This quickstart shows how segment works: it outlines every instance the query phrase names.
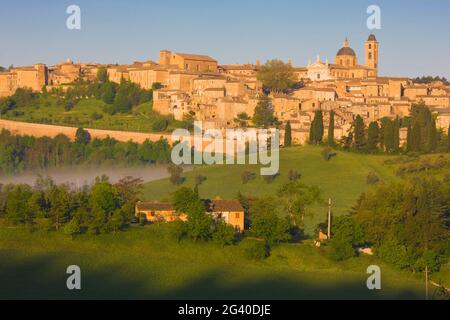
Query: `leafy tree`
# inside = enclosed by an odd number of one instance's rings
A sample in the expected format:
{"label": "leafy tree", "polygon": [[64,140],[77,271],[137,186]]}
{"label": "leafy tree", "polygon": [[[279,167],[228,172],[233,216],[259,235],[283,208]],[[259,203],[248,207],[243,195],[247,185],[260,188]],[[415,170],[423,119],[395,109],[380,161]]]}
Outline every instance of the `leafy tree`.
{"label": "leafy tree", "polygon": [[290,121],[288,120],[286,124],[285,131],[284,141],[284,145],[285,147],[289,147],[292,146],[292,130]]}
{"label": "leafy tree", "polygon": [[13,186],[9,191],[8,189],[6,194],[5,209],[5,214],[7,219],[14,224],[31,224],[34,218],[34,214],[31,209],[29,205],[29,201],[32,195],[32,192],[28,186],[24,185]]}
{"label": "leafy tree", "polygon": [[64,227],[64,233],[72,237],[72,239],[78,234],[81,232],[81,225],[78,219],[76,218],[72,218],[69,223],[67,223]]}
{"label": "leafy tree", "polygon": [[295,84],[295,77],[292,66],[283,62],[279,60],[270,60],[263,65],[258,72],[257,76],[258,80],[262,82],[263,86],[268,90],[274,92],[285,92]]}
{"label": "leafy tree", "polygon": [[195,241],[201,240],[206,241],[210,239],[212,235],[212,217],[206,213],[206,209],[204,203],[199,199],[192,202],[187,209],[186,213],[188,217],[188,221],[186,223],[188,236]]}
{"label": "leafy tree", "polygon": [[258,102],[257,106],[255,107],[254,114],[252,119],[254,123],[257,127],[262,127],[266,128],[270,126],[275,125],[277,124],[277,120],[274,114],[273,108],[271,103],[269,97],[265,95],[263,95]]}
{"label": "leafy tree", "polygon": [[221,219],[218,219],[215,224],[215,227],[213,235],[213,239],[219,242],[223,248],[224,246],[235,244],[234,243],[236,239],[236,232],[234,228]]}
{"label": "leafy tree", "polygon": [[170,175],[170,181],[175,185],[179,185],[183,183],[184,182],[184,178],[180,175],[183,173],[183,167],[172,164],[167,168],[167,170]]}
{"label": "leafy tree", "polygon": [[76,143],[83,145],[87,145],[91,141],[91,137],[88,131],[83,129],[84,128],[78,128],[76,132]]}
{"label": "leafy tree", "polygon": [[277,242],[281,242],[290,240],[290,226],[287,220],[279,217],[276,202],[271,198],[262,198],[264,199],[259,199],[254,202],[250,209],[251,215],[251,229],[255,235],[263,238],[267,243],[271,244]]}
{"label": "leafy tree", "polygon": [[67,186],[53,186],[50,191],[48,197],[50,208],[48,212],[48,216],[51,221],[53,227],[57,230],[69,220],[72,211],[71,204],[71,197],[70,192]]}
{"label": "leafy tree", "polygon": [[290,223],[295,226],[299,226],[303,225],[304,220],[307,213],[307,207],[312,204],[320,201],[320,190],[316,187],[309,187],[299,181],[292,181],[282,185],[280,189],[277,191],[277,195],[281,202],[285,210],[290,218]]}
{"label": "leafy tree", "polygon": [[175,209],[179,214],[186,213],[189,209],[192,205],[193,206],[200,200],[197,194],[191,189],[186,187],[182,187],[175,192],[172,199],[172,205],[173,203]]}

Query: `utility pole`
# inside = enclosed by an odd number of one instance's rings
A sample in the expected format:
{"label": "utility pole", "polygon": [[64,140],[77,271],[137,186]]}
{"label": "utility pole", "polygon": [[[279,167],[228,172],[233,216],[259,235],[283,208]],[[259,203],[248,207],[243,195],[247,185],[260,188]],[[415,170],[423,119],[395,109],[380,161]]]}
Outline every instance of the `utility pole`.
{"label": "utility pole", "polygon": [[329,240],[331,240],[331,211],[332,199],[330,198],[329,197],[328,214],[328,231],[327,235]]}
{"label": "utility pole", "polygon": [[427,302],[429,300],[429,296],[428,281],[428,267],[427,264],[425,269],[426,281],[426,298]]}

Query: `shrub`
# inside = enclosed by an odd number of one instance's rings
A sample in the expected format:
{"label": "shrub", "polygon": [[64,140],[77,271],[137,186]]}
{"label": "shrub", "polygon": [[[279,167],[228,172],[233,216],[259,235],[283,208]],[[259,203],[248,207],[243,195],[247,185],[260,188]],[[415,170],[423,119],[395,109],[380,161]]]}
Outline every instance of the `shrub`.
{"label": "shrub", "polygon": [[263,177],[263,179],[264,179],[266,183],[271,184],[279,175],[280,174],[275,174],[273,175],[268,175]]}
{"label": "shrub", "polygon": [[291,181],[295,181],[300,179],[301,177],[301,175],[298,171],[294,170],[290,170],[288,174],[288,179]]}
{"label": "shrub", "polygon": [[166,119],[157,119],[152,123],[151,130],[154,132],[162,132],[166,130],[169,124],[169,121]]}
{"label": "shrub", "polygon": [[170,175],[170,179],[171,183],[175,185],[179,185],[183,183],[185,179],[181,176],[183,169],[181,166],[177,166],[172,164],[167,169]]}
{"label": "shrub", "polygon": [[335,238],[330,241],[330,247],[329,256],[332,260],[339,261],[347,260],[348,259],[355,256],[355,251],[352,245],[351,241],[348,241],[350,240],[344,238],[338,237],[339,238]]}
{"label": "shrub", "polygon": [[243,184],[247,184],[250,181],[255,179],[255,174],[251,172],[248,171],[244,171],[241,175],[242,182]]}
{"label": "shrub", "polygon": [[259,242],[254,244],[250,247],[245,250],[245,254],[248,259],[255,261],[261,261],[269,257],[270,255],[270,247],[267,243],[261,242]]}
{"label": "shrub", "polygon": [[102,119],[103,117],[103,115],[99,113],[95,112],[92,114],[91,115],[91,119],[95,121],[98,120]]}
{"label": "shrub", "polygon": [[236,239],[236,232],[234,228],[230,225],[226,223],[222,220],[218,220],[215,225],[215,229],[213,235],[213,239],[219,242],[223,248],[224,246],[234,244],[234,243]]}
{"label": "shrub", "polygon": [[337,152],[336,154],[331,148],[324,148],[321,153],[323,158],[327,161],[330,161],[333,157],[337,156]]}
{"label": "shrub", "polygon": [[373,172],[370,172],[367,177],[366,179],[366,183],[369,185],[373,185],[379,182],[380,182],[380,180],[378,176]]}

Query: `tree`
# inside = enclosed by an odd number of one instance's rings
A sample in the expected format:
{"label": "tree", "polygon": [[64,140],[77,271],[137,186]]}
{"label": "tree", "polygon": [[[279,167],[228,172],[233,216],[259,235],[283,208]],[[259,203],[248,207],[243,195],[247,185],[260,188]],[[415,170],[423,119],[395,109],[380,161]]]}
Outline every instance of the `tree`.
{"label": "tree", "polygon": [[368,153],[374,153],[378,151],[379,135],[379,133],[380,135],[378,122],[375,121],[370,123],[368,130],[367,149]]}
{"label": "tree", "polygon": [[284,183],[278,191],[277,190],[277,195],[290,219],[290,223],[294,226],[302,226],[307,212],[307,207],[312,204],[320,201],[320,190],[316,187],[309,187],[298,180]]}
{"label": "tree", "polygon": [[119,193],[115,187],[109,183],[104,181],[97,181],[93,186],[89,194],[89,205],[92,211],[92,222],[91,227],[95,233],[99,232],[106,229],[108,221],[110,220],[114,212],[121,207],[122,203],[121,198]]}
{"label": "tree", "polygon": [[393,123],[393,141],[392,152],[394,153],[398,153],[400,149],[400,120],[397,116]]}
{"label": "tree", "polygon": [[450,126],[449,126],[447,134],[447,151],[450,152]]}
{"label": "tree", "polygon": [[87,145],[91,141],[91,137],[88,131],[83,129],[84,128],[78,128],[76,132],[76,135],[75,142],[82,145]]}
{"label": "tree", "polygon": [[383,139],[384,152],[390,153],[394,152],[395,148],[394,133],[394,122],[387,118],[383,118],[381,128]]}
{"label": "tree", "polygon": [[109,81],[107,70],[107,68],[102,66],[101,68],[100,66],[97,72],[97,81],[101,83],[105,83]]}
{"label": "tree", "polygon": [[168,166],[167,170],[170,175],[170,181],[175,185],[179,185],[183,183],[184,182],[184,178],[180,175],[183,173],[183,167],[172,164],[169,166]]}
{"label": "tree", "polygon": [[412,128],[411,148],[411,151],[414,152],[420,152],[421,150],[421,142],[422,144],[421,131],[420,125],[419,123],[415,123]]}
{"label": "tree", "polygon": [[285,92],[295,84],[295,77],[292,66],[281,61],[276,59],[267,61],[260,69],[257,75],[257,79],[262,82],[263,86],[269,91],[278,93]]}
{"label": "tree", "polygon": [[354,144],[356,151],[360,151],[364,148],[366,144],[365,137],[365,125],[363,120],[361,116],[357,115],[353,124],[354,128]]}
{"label": "tree", "polygon": [[172,198],[172,204],[173,204],[176,211],[180,214],[185,214],[189,209],[189,208],[197,203],[199,199],[198,194],[197,194],[191,189],[186,187],[182,187],[175,192]]}
{"label": "tree", "polygon": [[314,119],[311,124],[310,131],[310,143],[313,144],[321,144],[323,140],[324,130],[323,120],[323,116],[322,111],[317,111],[316,110]]}
{"label": "tree", "polygon": [[186,213],[188,217],[188,221],[186,223],[188,236],[195,241],[201,240],[205,241],[210,239],[212,235],[212,228],[211,230],[212,223],[212,217],[206,213],[206,209],[204,204],[199,198],[190,204],[187,209]]}
{"label": "tree", "polygon": [[254,114],[252,119],[254,123],[257,127],[262,127],[266,128],[273,125],[277,124],[277,120],[275,116],[274,115],[273,106],[272,108],[271,102],[268,96],[264,95],[259,99],[257,106],[255,107]]}
{"label": "tree", "polygon": [[284,142],[284,146],[286,147],[290,147],[292,144],[292,133],[291,124],[289,120],[288,120],[286,124],[285,131]]}
{"label": "tree", "polygon": [[328,132],[328,144],[331,148],[332,147],[335,145],[334,137],[335,121],[335,113],[336,112],[332,111],[330,113],[329,127]]}
{"label": "tree", "polygon": [[236,232],[234,228],[221,219],[218,219],[215,224],[215,227],[213,235],[213,239],[217,241],[221,244],[222,248],[228,245],[232,245],[235,242],[236,238]]}
{"label": "tree", "polygon": [[409,152],[413,151],[413,136],[412,127],[410,123],[407,128],[407,138],[406,151]]}
{"label": "tree", "polygon": [[7,191],[6,195],[5,208],[5,212],[6,218],[14,224],[31,224],[34,218],[34,214],[31,209],[29,205],[29,201],[32,196],[32,192],[28,186],[22,185],[18,185],[11,188],[13,189]]}
{"label": "tree", "polygon": [[70,192],[67,186],[53,186],[50,190],[48,197],[50,207],[48,211],[48,216],[51,222],[53,227],[57,230],[69,220],[72,211],[71,204],[71,197]]}
{"label": "tree", "polygon": [[76,218],[72,218],[69,223],[67,223],[64,227],[64,233],[72,237],[72,239],[78,234],[81,232],[81,226],[79,220]]}
{"label": "tree", "polygon": [[251,219],[251,230],[255,235],[263,238],[267,244],[271,244],[277,242],[288,241],[291,237],[289,233],[290,226],[287,220],[279,217],[276,202],[273,198],[263,198],[255,201],[250,209]]}

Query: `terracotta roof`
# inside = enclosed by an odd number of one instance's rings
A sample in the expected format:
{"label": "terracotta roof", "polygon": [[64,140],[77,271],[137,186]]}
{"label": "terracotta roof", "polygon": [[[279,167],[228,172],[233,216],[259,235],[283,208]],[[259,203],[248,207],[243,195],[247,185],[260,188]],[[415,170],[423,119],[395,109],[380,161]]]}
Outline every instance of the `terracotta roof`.
{"label": "terracotta roof", "polygon": [[239,211],[243,213],[244,209],[238,200],[205,200],[205,204],[210,212],[239,212]]}
{"label": "terracotta roof", "polygon": [[369,36],[367,41],[375,41],[376,43],[377,40],[374,34],[372,32]]}
{"label": "terracotta roof", "polygon": [[158,202],[138,202],[136,205],[137,210],[140,211],[166,211],[175,210],[172,204],[168,203]]}
{"label": "terracotta roof", "polygon": [[354,50],[352,48],[348,47],[344,47],[342,48],[338,51],[337,56],[356,56],[356,54]]}
{"label": "terracotta roof", "polygon": [[180,56],[185,59],[189,60],[204,61],[216,62],[218,61],[214,59],[209,56],[205,55],[194,54],[176,53],[176,55]]}

